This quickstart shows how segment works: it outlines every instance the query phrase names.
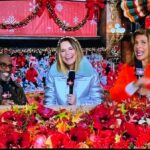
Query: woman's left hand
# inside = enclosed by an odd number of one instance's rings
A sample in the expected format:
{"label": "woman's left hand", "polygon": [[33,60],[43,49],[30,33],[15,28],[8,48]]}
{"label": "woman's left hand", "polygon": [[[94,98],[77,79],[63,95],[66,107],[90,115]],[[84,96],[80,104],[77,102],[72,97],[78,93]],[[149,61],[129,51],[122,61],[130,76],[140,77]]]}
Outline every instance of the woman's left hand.
{"label": "woman's left hand", "polygon": [[138,90],[138,93],[143,96],[147,96],[150,95],[150,90],[146,88],[142,87]]}
{"label": "woman's left hand", "polygon": [[67,97],[67,101],[69,105],[75,105],[76,103],[76,96],[72,94],[68,94]]}

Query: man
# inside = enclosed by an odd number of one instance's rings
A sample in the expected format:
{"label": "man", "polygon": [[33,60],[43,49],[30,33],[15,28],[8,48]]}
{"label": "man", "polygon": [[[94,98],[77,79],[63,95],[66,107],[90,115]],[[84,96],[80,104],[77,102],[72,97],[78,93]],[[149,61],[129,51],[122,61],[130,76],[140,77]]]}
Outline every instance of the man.
{"label": "man", "polygon": [[27,101],[25,94],[22,87],[17,83],[14,81],[12,81],[11,77],[12,67],[13,69],[12,61],[10,56],[6,54],[0,54],[0,104],[3,105],[11,105],[16,104],[21,105],[25,105]]}

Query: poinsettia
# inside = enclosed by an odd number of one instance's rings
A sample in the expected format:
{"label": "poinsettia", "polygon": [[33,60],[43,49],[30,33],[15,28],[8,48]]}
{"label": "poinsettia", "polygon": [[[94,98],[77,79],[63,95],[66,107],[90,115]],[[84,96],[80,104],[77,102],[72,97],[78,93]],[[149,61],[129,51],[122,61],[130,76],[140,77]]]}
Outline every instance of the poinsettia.
{"label": "poinsettia", "polygon": [[56,133],[53,133],[50,137],[52,144],[52,148],[78,148],[77,144],[70,139],[68,135],[63,133],[58,132],[54,132]]}
{"label": "poinsettia", "polygon": [[87,138],[89,138],[90,133],[90,129],[88,129],[90,128],[86,129],[82,127],[74,127],[76,128],[72,128],[70,131],[70,136],[73,141],[79,142],[83,142],[87,140]]}
{"label": "poinsettia", "polygon": [[98,133],[96,135],[92,135],[91,134],[90,139],[92,143],[92,147],[95,148],[100,148],[109,149],[114,142],[115,141],[114,138],[114,134],[112,130],[98,130]]}
{"label": "poinsettia", "polygon": [[110,108],[109,110],[105,105],[99,105],[97,106],[93,109],[91,110],[90,115],[92,116],[93,124],[94,128],[96,128],[100,130],[113,128],[117,123],[116,119],[113,114],[113,110],[112,112]]}

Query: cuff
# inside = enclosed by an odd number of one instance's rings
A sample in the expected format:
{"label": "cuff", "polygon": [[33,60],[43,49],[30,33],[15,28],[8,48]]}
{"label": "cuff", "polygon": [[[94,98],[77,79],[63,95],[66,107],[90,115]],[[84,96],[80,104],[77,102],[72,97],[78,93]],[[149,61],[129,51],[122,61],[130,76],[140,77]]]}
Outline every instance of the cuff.
{"label": "cuff", "polygon": [[134,83],[135,82],[130,82],[125,88],[126,93],[131,96],[137,91],[139,87],[135,86]]}

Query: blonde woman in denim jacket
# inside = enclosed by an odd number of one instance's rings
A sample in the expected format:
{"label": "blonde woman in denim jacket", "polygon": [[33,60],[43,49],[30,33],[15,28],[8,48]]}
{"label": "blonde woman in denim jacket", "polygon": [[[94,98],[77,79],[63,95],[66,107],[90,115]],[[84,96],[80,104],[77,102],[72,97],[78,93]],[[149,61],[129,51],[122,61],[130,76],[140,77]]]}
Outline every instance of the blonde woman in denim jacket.
{"label": "blonde woman in denim jacket", "polygon": [[[96,71],[85,56],[83,56],[83,52],[80,44],[76,38],[68,36],[62,38],[58,41],[57,60],[50,68],[47,74],[46,80],[45,93],[44,104],[45,106],[58,105],[96,105],[101,103],[103,98],[103,91],[100,85],[100,81],[98,73]],[[69,94],[69,87],[67,84],[68,73],[71,69],[75,71],[75,77],[73,89],[73,94]]]}

